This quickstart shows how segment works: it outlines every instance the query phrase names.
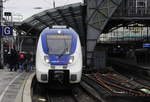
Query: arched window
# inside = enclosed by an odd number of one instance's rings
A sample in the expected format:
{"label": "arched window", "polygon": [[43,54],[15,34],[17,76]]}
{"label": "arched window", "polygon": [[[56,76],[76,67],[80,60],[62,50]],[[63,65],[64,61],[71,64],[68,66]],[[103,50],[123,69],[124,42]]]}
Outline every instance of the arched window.
{"label": "arched window", "polygon": [[136,14],[141,15],[142,15],[146,14],[147,10],[147,0],[136,0]]}

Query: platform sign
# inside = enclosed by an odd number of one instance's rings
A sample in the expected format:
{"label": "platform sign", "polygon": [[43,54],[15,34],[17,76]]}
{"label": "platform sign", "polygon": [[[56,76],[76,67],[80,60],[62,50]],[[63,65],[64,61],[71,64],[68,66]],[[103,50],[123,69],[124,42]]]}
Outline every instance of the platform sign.
{"label": "platform sign", "polygon": [[147,44],[143,44],[143,48],[144,47],[147,48],[145,47],[150,47],[150,43],[145,43]]}
{"label": "platform sign", "polygon": [[11,26],[0,26],[0,32],[1,36],[12,36],[13,34],[13,27]]}

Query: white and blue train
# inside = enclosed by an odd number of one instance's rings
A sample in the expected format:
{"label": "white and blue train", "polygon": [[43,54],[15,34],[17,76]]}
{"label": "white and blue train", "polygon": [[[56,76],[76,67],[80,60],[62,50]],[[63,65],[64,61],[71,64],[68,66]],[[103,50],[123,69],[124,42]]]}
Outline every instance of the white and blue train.
{"label": "white and blue train", "polygon": [[37,47],[36,58],[36,77],[39,83],[47,83],[51,82],[56,81],[56,80],[61,81],[64,83],[71,83],[69,84],[79,83],[81,79],[82,71],[82,54],[80,40],[78,35],[72,28],[68,28],[64,26],[53,26],[51,29],[47,28],[41,32],[41,35],[40,35]]}

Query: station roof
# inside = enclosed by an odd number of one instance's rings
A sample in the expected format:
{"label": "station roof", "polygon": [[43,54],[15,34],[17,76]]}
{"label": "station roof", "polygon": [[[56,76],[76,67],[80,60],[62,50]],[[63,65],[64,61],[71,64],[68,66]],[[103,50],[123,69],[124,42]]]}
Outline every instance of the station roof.
{"label": "station roof", "polygon": [[83,3],[74,3],[76,4],[67,5],[60,7],[55,8],[46,10],[40,13],[36,14],[25,20],[24,20],[18,28],[26,32],[28,36],[29,35],[34,36],[38,36],[43,29],[47,27],[51,27],[53,25],[66,25],[72,27],[79,35],[81,39],[84,37],[85,33],[85,25],[84,27],[85,19],[85,5],[84,7]]}

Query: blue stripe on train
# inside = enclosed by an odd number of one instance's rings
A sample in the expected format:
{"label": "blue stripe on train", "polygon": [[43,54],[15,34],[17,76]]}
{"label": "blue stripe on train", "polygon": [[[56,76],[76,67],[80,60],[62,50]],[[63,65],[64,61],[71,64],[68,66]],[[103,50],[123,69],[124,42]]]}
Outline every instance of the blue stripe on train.
{"label": "blue stripe on train", "polygon": [[70,56],[65,56],[67,55],[60,57],[60,58],[57,56],[49,56],[49,59],[51,62],[50,61],[51,65],[66,65],[70,62],[69,61]]}

